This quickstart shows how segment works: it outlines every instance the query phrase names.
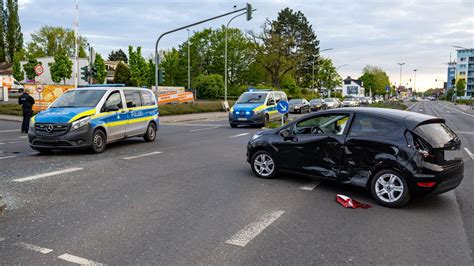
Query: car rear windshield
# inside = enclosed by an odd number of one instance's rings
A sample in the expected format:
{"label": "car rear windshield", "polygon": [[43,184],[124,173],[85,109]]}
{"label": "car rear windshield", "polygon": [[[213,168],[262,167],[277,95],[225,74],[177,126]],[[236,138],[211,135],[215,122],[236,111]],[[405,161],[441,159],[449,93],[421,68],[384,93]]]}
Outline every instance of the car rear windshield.
{"label": "car rear windshield", "polygon": [[289,103],[296,104],[301,104],[302,102],[302,100],[300,99],[293,99],[289,101]]}
{"label": "car rear windshield", "polygon": [[77,107],[95,107],[101,99],[104,94],[105,94],[106,90],[70,90],[65,93],[61,96],[52,104],[50,108],[56,108]]}
{"label": "car rear windshield", "polygon": [[424,124],[419,126],[414,129],[414,132],[421,137],[426,141],[434,148],[442,148],[449,145],[449,144],[453,139],[457,138],[456,134],[444,123],[431,123],[429,124]]}
{"label": "car rear windshield", "polygon": [[241,95],[237,101],[238,104],[251,103],[262,103],[265,101],[267,94],[268,93],[245,93]]}
{"label": "car rear windshield", "polygon": [[314,99],[309,102],[313,103],[321,103],[322,102],[321,99]]}

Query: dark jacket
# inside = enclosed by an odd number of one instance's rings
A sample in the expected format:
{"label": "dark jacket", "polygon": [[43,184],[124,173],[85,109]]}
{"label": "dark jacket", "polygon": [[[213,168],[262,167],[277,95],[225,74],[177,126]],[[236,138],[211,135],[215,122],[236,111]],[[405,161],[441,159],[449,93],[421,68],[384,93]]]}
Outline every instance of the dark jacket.
{"label": "dark jacket", "polygon": [[18,102],[18,104],[22,105],[22,108],[25,110],[32,110],[32,108],[35,102],[34,98],[29,95],[29,94],[25,92],[19,97]]}

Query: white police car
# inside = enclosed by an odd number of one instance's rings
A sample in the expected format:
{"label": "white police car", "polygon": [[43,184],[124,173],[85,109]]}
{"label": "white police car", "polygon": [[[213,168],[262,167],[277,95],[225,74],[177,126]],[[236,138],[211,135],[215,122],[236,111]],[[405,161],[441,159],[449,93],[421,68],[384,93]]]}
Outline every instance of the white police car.
{"label": "white police car", "polygon": [[149,142],[154,141],[159,125],[159,115],[156,97],[150,89],[130,87],[87,87],[69,90],[62,95],[45,110],[39,113],[31,119],[28,136],[31,147],[40,152],[49,152],[54,149],[88,148],[95,153],[99,153],[103,151],[108,143],[131,137],[142,137]]}

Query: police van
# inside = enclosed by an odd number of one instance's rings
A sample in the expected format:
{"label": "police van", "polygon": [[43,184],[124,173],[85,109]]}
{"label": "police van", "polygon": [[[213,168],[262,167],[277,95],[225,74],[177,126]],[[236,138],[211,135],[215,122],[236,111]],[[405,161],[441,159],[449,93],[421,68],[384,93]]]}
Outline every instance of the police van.
{"label": "police van", "polygon": [[108,143],[131,137],[143,137],[145,141],[150,142],[155,140],[159,124],[159,115],[156,97],[150,89],[130,87],[87,87],[69,90],[52,103],[47,109],[39,113],[31,119],[28,136],[31,147],[40,152],[47,153],[54,149],[61,149],[84,148],[90,149],[93,153],[101,153]]}
{"label": "police van", "polygon": [[[276,121],[281,120],[281,116],[277,110],[277,104],[281,101],[287,101],[287,97],[285,93],[281,91],[261,90],[253,90],[251,89],[240,96],[229,112],[229,122],[231,127],[234,128],[240,125],[247,125],[266,126],[271,121]],[[287,119],[287,115],[285,115],[285,119]]]}

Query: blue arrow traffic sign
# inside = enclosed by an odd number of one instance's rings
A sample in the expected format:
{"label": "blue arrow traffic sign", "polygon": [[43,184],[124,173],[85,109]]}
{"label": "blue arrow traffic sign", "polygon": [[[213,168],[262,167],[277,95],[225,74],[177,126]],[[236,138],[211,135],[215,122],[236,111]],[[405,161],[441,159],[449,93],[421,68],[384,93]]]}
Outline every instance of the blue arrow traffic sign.
{"label": "blue arrow traffic sign", "polygon": [[390,86],[386,86],[386,91],[389,92],[390,88]]}
{"label": "blue arrow traffic sign", "polygon": [[280,101],[277,105],[277,110],[280,114],[284,114],[288,113],[289,109],[289,103],[286,101]]}

